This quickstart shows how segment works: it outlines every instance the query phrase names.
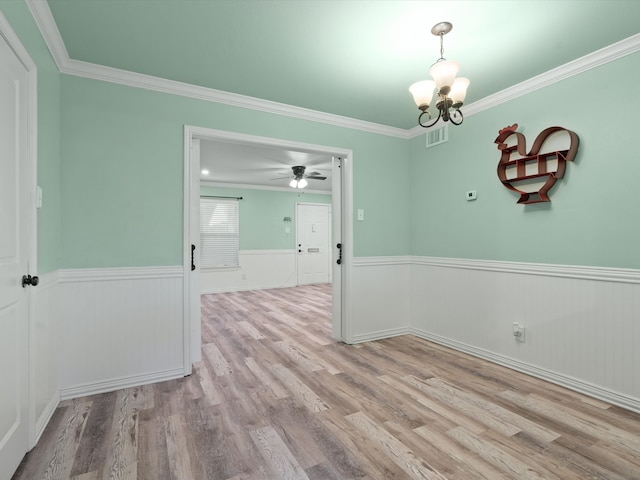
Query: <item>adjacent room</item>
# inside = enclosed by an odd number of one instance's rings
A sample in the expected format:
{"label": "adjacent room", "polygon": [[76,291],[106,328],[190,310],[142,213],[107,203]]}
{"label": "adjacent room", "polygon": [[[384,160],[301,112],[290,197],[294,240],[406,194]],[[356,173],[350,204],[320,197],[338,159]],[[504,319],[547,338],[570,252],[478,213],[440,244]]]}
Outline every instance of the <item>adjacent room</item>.
{"label": "adjacent room", "polygon": [[639,0],[390,1],[256,0],[0,0],[0,355],[0,480],[175,479],[179,480],[372,479],[640,479],[640,266],[636,187],[640,168],[635,150],[640,100],[633,81],[640,73]]}

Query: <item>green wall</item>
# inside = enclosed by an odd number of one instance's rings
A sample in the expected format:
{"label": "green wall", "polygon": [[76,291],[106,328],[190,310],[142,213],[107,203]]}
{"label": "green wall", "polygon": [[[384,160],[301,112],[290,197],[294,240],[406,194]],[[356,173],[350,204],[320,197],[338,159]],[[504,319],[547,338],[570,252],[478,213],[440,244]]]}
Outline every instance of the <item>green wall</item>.
{"label": "green wall", "polygon": [[38,144],[37,181],[43,191],[43,206],[38,211],[38,273],[42,274],[59,269],[61,261],[61,235],[60,224],[61,214],[60,181],[60,74],[42,38],[35,22],[25,2],[12,0],[0,0],[0,9],[11,25],[37,66],[38,122]]}
{"label": "green wall", "polygon": [[[240,250],[295,249],[296,203],[331,203],[331,195],[309,193],[302,191],[280,191],[239,188],[227,188],[207,186],[201,186],[201,195],[214,195],[234,197],[242,197],[239,203]],[[283,222],[284,217],[290,217],[292,222]],[[286,234],[286,227],[291,231]]]}
{"label": "green wall", "polygon": [[[464,125],[450,128],[450,142],[427,150],[422,135],[410,141],[246,109],[59,74],[25,2],[0,0],[0,8],[38,66],[38,184],[43,188],[44,202],[38,213],[38,253],[40,274],[63,268],[178,265],[182,262],[183,128],[185,124],[354,150],[354,208],[366,209],[366,222],[354,222],[354,252],[356,256],[417,255],[611,267],[640,268],[636,247],[640,242],[640,224],[635,220],[638,203],[635,194],[640,165],[634,152],[640,96],[630,89],[624,98],[613,97],[613,108],[606,105],[610,78],[636,78],[640,72],[640,53],[632,54],[466,118]],[[575,131],[581,138],[580,153],[551,192],[551,203],[524,206],[516,204],[517,196],[503,187],[495,176],[499,154],[493,141],[501,127],[518,122],[530,145],[540,130],[555,124]],[[466,190],[477,190],[477,201],[465,201]],[[598,85],[604,89],[601,97],[592,97]]]}
{"label": "green wall", "polygon": [[405,140],[219,104],[76,77],[61,75],[62,95],[62,268],[180,265],[182,261],[183,131],[185,124],[353,150],[354,180],[354,207],[367,209],[367,221],[354,223],[355,255],[406,255],[409,251],[408,225],[409,219],[408,167],[409,143]]}
{"label": "green wall", "polygon": [[[637,150],[638,125],[637,114],[640,108],[640,95],[632,88],[622,97],[607,91],[612,79],[636,78],[640,77],[640,53],[635,53],[466,118],[462,126],[449,128],[449,143],[426,149],[424,135],[411,140],[411,251],[413,255],[628,268],[640,268],[640,224],[637,220],[638,200],[637,189],[640,172]],[[496,175],[499,153],[494,142],[499,129],[517,122],[530,147],[538,133],[546,127],[558,125],[576,132],[580,138],[580,149],[575,161],[568,164],[564,179],[558,181],[549,194],[552,202],[517,206],[518,196],[501,185]],[[476,189],[478,197],[476,201],[466,201],[465,193]],[[594,97],[594,91],[601,91],[602,95]]]}

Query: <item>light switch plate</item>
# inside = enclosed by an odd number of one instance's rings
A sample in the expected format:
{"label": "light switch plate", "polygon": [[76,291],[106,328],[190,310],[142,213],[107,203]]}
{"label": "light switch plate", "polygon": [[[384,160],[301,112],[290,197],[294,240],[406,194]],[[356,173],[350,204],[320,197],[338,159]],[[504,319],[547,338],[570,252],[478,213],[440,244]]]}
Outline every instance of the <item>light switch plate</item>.
{"label": "light switch plate", "polygon": [[466,192],[466,197],[467,201],[469,201],[477,199],[477,192],[474,190]]}
{"label": "light switch plate", "polygon": [[364,209],[357,209],[357,220],[360,221],[364,221]]}

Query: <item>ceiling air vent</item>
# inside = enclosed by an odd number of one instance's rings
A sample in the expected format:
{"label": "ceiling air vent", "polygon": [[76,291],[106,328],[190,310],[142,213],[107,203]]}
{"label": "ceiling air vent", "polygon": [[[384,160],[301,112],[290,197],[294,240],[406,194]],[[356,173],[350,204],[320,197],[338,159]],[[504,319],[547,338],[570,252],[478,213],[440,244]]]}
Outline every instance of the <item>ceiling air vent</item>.
{"label": "ceiling air vent", "polygon": [[426,148],[428,148],[444,143],[448,141],[448,123],[445,123],[444,125],[429,129],[426,133]]}

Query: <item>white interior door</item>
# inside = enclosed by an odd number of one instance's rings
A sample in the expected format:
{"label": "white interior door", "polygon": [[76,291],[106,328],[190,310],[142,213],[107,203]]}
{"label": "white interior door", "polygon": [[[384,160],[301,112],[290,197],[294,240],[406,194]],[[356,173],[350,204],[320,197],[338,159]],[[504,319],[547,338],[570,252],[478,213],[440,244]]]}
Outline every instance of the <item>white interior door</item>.
{"label": "white interior door", "polygon": [[22,275],[27,273],[30,241],[29,237],[28,190],[27,154],[29,146],[27,118],[27,70],[16,56],[4,37],[0,34],[0,386],[0,479],[10,479],[29,446],[28,407],[28,290],[21,285]]}
{"label": "white interior door", "polygon": [[330,258],[331,254],[330,243],[330,224],[331,210],[329,204],[309,204],[297,203],[296,208],[296,231],[298,259],[297,266],[298,285],[329,283],[330,279]]}

